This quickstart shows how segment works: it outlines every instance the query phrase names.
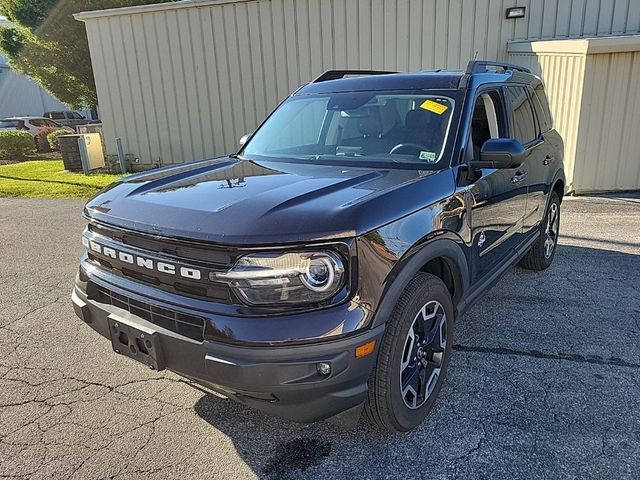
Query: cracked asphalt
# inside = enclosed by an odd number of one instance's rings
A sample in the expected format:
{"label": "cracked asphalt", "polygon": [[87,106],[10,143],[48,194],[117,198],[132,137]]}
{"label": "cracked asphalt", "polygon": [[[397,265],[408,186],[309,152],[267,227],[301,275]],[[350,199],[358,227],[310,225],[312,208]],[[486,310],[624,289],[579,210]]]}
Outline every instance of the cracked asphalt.
{"label": "cracked asphalt", "polygon": [[563,204],[560,246],[553,266],[542,274],[515,268],[457,323],[455,347],[446,384],[431,416],[418,430],[405,435],[387,436],[363,425],[348,431],[328,422],[300,425],[272,418],[197,389],[170,372],[157,373],[113,353],[110,344],[77,319],[71,307],[70,293],[81,249],[80,201],[0,199],[0,478],[59,479],[136,478],[434,478],[638,478],[640,466],[640,196],[567,198]]}

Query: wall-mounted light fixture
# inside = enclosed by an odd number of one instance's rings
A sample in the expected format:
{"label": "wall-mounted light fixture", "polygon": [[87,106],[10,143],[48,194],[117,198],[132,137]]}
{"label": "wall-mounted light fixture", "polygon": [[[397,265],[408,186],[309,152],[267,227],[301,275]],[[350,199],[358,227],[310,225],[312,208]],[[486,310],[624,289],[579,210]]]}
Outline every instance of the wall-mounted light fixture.
{"label": "wall-mounted light fixture", "polygon": [[512,7],[506,9],[506,19],[512,19],[521,18],[525,17],[526,9],[526,7]]}

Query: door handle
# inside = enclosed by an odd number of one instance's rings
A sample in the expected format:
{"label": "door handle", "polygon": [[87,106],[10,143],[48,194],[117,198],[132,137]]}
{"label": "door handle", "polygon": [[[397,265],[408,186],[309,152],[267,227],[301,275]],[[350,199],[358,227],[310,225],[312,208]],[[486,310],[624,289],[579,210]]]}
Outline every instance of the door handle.
{"label": "door handle", "polygon": [[520,183],[520,182],[526,178],[527,174],[527,172],[525,171],[523,172],[518,172],[511,178],[511,182],[514,184]]}
{"label": "door handle", "polygon": [[552,156],[548,155],[546,155],[546,156],[542,163],[546,166],[550,164],[550,163],[553,158]]}

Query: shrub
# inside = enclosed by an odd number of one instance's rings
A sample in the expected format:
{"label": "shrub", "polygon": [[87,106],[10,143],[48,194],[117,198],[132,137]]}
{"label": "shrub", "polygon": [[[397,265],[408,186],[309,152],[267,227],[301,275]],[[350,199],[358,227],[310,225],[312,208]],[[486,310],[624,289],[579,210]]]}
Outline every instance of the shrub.
{"label": "shrub", "polygon": [[59,142],[58,137],[62,135],[67,135],[73,132],[65,128],[58,128],[47,134],[47,139],[50,147],[52,151],[59,151]]}
{"label": "shrub", "polygon": [[0,159],[17,159],[25,156],[26,155],[35,153],[35,144],[34,139],[28,132],[13,130],[4,130],[0,132]]}

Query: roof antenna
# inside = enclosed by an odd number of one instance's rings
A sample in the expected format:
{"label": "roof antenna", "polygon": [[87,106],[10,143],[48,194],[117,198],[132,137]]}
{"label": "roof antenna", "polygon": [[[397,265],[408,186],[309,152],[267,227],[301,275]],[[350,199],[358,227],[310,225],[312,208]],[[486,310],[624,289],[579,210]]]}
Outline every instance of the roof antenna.
{"label": "roof antenna", "polygon": [[478,52],[477,50],[476,50],[473,57],[473,61],[476,61],[477,60]]}

